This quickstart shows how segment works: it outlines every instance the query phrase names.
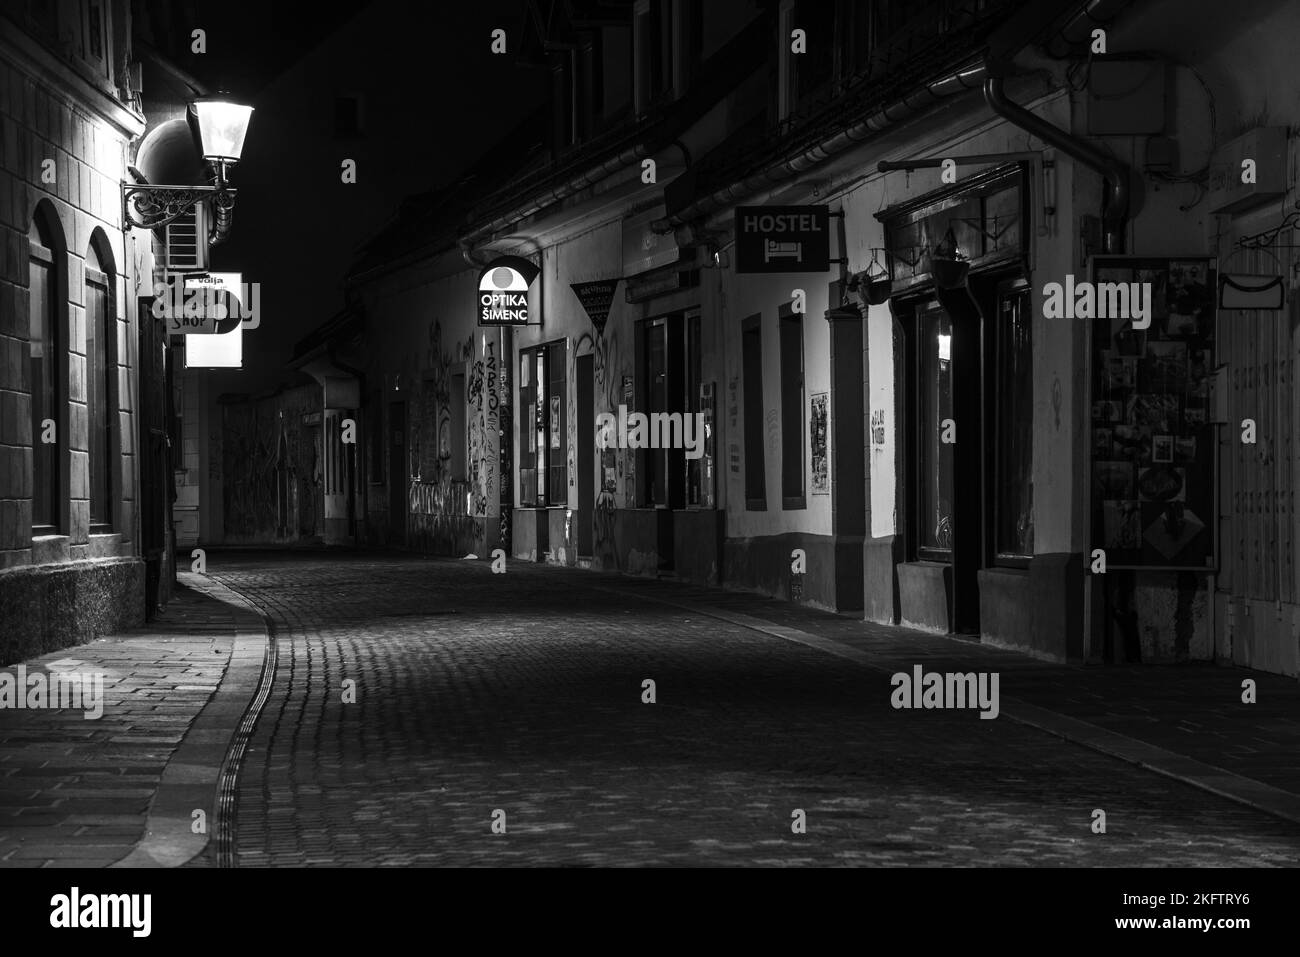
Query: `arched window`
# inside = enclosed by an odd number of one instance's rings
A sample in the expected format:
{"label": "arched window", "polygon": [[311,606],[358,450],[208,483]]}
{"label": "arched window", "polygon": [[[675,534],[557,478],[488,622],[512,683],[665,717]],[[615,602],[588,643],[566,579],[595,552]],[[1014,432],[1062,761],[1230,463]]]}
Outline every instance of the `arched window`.
{"label": "arched window", "polygon": [[29,229],[29,322],[33,476],[32,497],[32,532],[34,536],[57,533],[61,524],[62,482],[59,451],[63,422],[62,406],[66,390],[62,375],[65,343],[60,319],[63,315],[61,290],[64,260],[57,219],[43,203],[37,210]]}
{"label": "arched window", "polygon": [[88,431],[89,482],[88,486],[90,529],[92,533],[109,531],[112,526],[113,481],[114,477],[112,432],[117,411],[113,399],[116,389],[116,313],[113,294],[115,285],[111,254],[102,235],[97,233],[92,239],[85,264],[86,392]]}

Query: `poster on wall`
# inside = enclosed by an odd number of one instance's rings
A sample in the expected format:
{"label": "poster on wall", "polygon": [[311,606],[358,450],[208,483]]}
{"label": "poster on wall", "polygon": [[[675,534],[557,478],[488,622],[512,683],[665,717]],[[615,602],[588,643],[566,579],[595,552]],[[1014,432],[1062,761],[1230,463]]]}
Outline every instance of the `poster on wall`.
{"label": "poster on wall", "polygon": [[550,449],[555,450],[560,449],[560,397],[554,394],[550,399]]}
{"label": "poster on wall", "polygon": [[828,393],[818,393],[811,396],[812,411],[810,425],[812,475],[811,490],[812,494],[829,494],[827,449]]}
{"label": "poster on wall", "polygon": [[1091,467],[1093,548],[1105,549],[1107,568],[1204,569],[1216,565],[1213,519],[1215,506],[1213,425],[1209,424],[1215,341],[1215,269],[1211,258],[1094,257],[1091,272],[1099,300],[1103,283],[1117,283],[1146,302],[1145,316],[1136,322],[1123,314],[1093,319],[1091,397]]}

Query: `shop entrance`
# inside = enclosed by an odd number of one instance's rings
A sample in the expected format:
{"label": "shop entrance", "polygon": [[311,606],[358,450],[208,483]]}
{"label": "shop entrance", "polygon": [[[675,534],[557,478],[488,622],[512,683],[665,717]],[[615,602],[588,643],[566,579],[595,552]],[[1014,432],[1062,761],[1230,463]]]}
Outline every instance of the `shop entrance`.
{"label": "shop entrance", "polygon": [[977,574],[981,567],[982,503],[985,485],[982,458],[984,424],[980,369],[982,318],[967,290],[943,292],[910,304],[908,347],[910,441],[907,489],[909,525],[909,550],[916,561],[949,565],[947,620],[951,631],[964,634],[979,634],[979,600]]}

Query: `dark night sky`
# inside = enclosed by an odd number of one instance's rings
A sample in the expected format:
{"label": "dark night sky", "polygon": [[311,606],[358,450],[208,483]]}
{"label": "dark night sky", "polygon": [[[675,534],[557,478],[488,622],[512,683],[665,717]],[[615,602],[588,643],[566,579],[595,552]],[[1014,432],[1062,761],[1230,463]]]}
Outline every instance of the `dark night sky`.
{"label": "dark night sky", "polygon": [[[243,158],[230,177],[239,192],[231,236],[213,251],[212,269],[242,273],[245,282],[261,283],[261,327],[244,335],[244,370],[211,372],[216,392],[261,393],[296,375],[284,368],[297,341],[344,306],[342,283],[358,247],[393,217],[404,197],[453,184],[522,119],[541,107],[547,88],[544,74],[517,64],[515,57],[490,55],[490,30],[500,26],[522,41],[525,13],[523,0],[478,0],[470,4],[437,2],[415,5],[397,0],[372,0],[337,13],[325,5],[240,0],[193,15],[208,32],[205,56],[182,55],[178,64],[214,88],[223,88],[255,106]],[[335,97],[361,94],[365,126],[361,137],[340,139],[334,128]],[[342,184],[339,165],[346,158],[357,162],[357,183]],[[174,28],[188,37],[190,28],[177,21]]]}

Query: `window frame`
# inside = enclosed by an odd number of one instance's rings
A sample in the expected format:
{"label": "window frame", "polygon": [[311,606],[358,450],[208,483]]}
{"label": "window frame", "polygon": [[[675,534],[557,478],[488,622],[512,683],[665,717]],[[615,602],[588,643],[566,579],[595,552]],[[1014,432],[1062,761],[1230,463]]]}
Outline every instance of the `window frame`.
{"label": "window frame", "polygon": [[[918,560],[952,564],[954,557],[954,548],[927,544],[929,537],[927,530],[932,524],[928,507],[938,490],[930,485],[929,470],[929,456],[939,434],[930,435],[928,426],[933,422],[936,429],[944,417],[930,412],[927,395],[926,354],[927,335],[925,321],[929,315],[940,314],[946,318],[950,337],[954,334],[955,320],[938,300],[932,296],[914,304],[913,311],[914,336],[916,344],[914,360],[915,418],[912,454],[914,501],[914,515],[916,523],[915,552]],[[948,377],[952,377],[952,356],[950,339]],[[951,380],[949,386],[949,404],[953,402]],[[956,475],[951,479],[955,491]],[[954,504],[950,501],[950,511]]]}
{"label": "window frame", "polygon": [[[37,209],[28,231],[28,283],[29,295],[27,336],[30,345],[33,301],[31,294],[33,261],[38,261],[47,269],[46,298],[44,321],[43,361],[49,396],[49,410],[38,407],[30,346],[28,352],[28,384],[32,415],[32,521],[31,538],[63,535],[67,526],[65,486],[68,468],[62,441],[67,425],[67,333],[65,312],[59,305],[66,300],[62,292],[65,286],[66,258],[57,238],[41,236],[47,230],[39,223],[43,210]],[[48,522],[38,520],[37,507],[38,489],[48,489],[50,494]],[[53,420],[56,431],[56,441],[43,449],[41,423],[45,417]],[[43,450],[50,473],[41,482],[40,462]]]}
{"label": "window frame", "polygon": [[[763,394],[763,353],[762,316],[758,313],[745,318],[742,322],[741,348],[742,410],[743,419],[742,440],[744,463],[743,475],[745,506],[747,511],[767,511],[766,466],[763,426],[764,399]],[[751,341],[756,351],[752,354],[748,352]],[[755,378],[751,383],[750,370],[755,370]]]}
{"label": "window frame", "polygon": [[[795,312],[789,303],[782,303],[778,315],[778,338],[780,369],[781,471],[782,510],[798,510],[807,508],[807,440],[804,408],[807,403],[805,368],[803,314]],[[788,483],[792,476],[797,473],[797,493]],[[797,391],[797,398],[791,401],[791,393]],[[793,336],[794,341],[787,341],[787,336]]]}
{"label": "window frame", "polygon": [[1027,390],[1032,399],[1033,389],[1033,301],[1029,283],[1023,276],[999,282],[997,289],[994,321],[993,376],[994,396],[992,422],[993,426],[992,553],[994,564],[1007,567],[1027,568],[1033,556],[1033,454],[1033,403],[1017,403],[1018,417],[1024,420],[1023,431],[1029,453],[1028,493],[1031,522],[1028,553],[1003,549],[1002,526],[1003,492],[1011,486],[1004,473],[1005,427],[1002,403],[1012,392],[1006,386],[1006,373],[1004,365],[1009,330],[1003,320],[1004,303],[1013,298],[1021,299],[1025,340],[1021,347],[1027,350],[1028,385]]}
{"label": "window frame", "polygon": [[[88,260],[84,267],[86,293],[85,304],[85,319],[88,338],[85,357],[86,367],[85,385],[87,424],[87,459],[88,475],[87,490],[89,510],[90,534],[106,534],[114,531],[114,520],[116,483],[114,465],[118,460],[114,453],[113,421],[118,412],[116,397],[116,322],[113,272],[92,266]],[[92,285],[102,289],[103,312],[94,342],[99,355],[93,356],[89,334],[93,326],[90,308]],[[101,400],[103,404],[101,475],[96,475],[96,451],[94,447],[95,416]],[[95,486],[103,496],[102,513],[95,517]],[[102,364],[103,385],[102,394],[96,387],[95,376]]]}

